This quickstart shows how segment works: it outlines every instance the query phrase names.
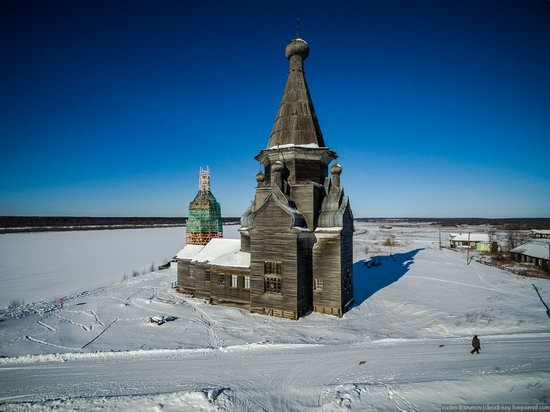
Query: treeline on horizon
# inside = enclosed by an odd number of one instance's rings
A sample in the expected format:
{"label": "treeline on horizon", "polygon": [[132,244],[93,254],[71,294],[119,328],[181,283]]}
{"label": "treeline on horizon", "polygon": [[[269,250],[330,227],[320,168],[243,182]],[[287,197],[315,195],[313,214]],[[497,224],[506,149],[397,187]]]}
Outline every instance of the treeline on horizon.
{"label": "treeline on horizon", "polygon": [[[187,217],[88,217],[66,216],[0,216],[0,233],[9,233],[29,231],[35,232],[40,231],[55,231],[96,229],[109,229],[130,228],[162,226],[182,226],[186,224]],[[224,223],[236,223],[240,221],[240,218],[227,217],[222,219]]]}
{"label": "treeline on horizon", "polygon": [[387,223],[429,223],[433,225],[450,226],[477,225],[490,225],[502,227],[504,229],[521,229],[525,230],[538,229],[550,229],[550,218],[477,218],[473,217],[439,218],[415,218],[409,217],[407,218],[355,218],[354,221],[367,222],[378,222],[383,221]]}
{"label": "treeline on horizon", "polygon": [[[95,229],[146,227],[161,225],[166,226],[181,226],[186,224],[187,217],[101,217],[57,216],[0,216],[0,233],[27,231],[70,230],[77,230],[91,227]],[[491,225],[515,229],[550,229],[550,218],[457,218],[420,218],[409,217],[405,218],[354,218],[359,222],[411,223],[429,223],[433,225],[453,226],[470,225]],[[228,224],[240,222],[240,217],[223,217],[223,222]]]}

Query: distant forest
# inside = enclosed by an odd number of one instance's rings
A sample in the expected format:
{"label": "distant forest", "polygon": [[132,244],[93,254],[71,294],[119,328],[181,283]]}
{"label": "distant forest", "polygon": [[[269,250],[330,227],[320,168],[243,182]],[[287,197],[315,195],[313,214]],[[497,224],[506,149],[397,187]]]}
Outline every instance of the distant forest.
{"label": "distant forest", "polygon": [[[182,226],[186,224],[187,218],[183,217],[80,217],[58,216],[0,216],[0,233],[32,232],[47,231],[91,230],[135,228],[140,228],[160,226],[166,227],[171,226]],[[228,217],[223,219],[224,224],[239,223],[239,218]]]}
{"label": "distant forest", "polygon": [[[0,216],[0,233],[34,232],[49,231],[92,230],[101,230],[118,229],[179,226],[185,225],[187,218],[183,217],[91,217],[47,216]],[[397,223],[428,223],[434,225],[450,226],[473,225],[491,225],[507,229],[550,229],[550,218],[508,218],[500,219],[478,218],[356,218],[355,221],[366,222],[384,222],[384,224]],[[223,217],[224,224],[238,224],[241,219],[237,217]]]}
{"label": "distant forest", "polygon": [[405,223],[429,223],[433,225],[450,226],[473,225],[491,225],[507,229],[521,229],[525,230],[536,229],[550,229],[550,218],[474,218],[470,217],[468,218],[356,218],[355,221],[368,222]]}

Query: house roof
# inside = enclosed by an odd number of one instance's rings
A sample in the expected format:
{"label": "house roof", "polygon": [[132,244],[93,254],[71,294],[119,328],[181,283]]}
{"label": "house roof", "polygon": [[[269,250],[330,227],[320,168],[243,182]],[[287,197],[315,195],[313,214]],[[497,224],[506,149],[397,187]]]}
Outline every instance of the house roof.
{"label": "house roof", "polygon": [[317,145],[317,147],[326,147],[304,75],[303,61],[309,53],[309,47],[302,39],[294,39],[287,47],[287,57],[290,62],[290,68],[286,85],[278,110],[276,119],[269,139],[268,148],[279,146],[294,145]]}
{"label": "house roof", "polygon": [[181,259],[193,259],[204,247],[204,245],[200,245],[188,244],[182,249],[177,253],[176,258]]}
{"label": "house roof", "polygon": [[536,234],[541,234],[550,235],[550,230],[544,229],[540,230],[536,229],[532,229],[531,232],[531,233]]}
{"label": "house roof", "polygon": [[537,240],[535,241],[531,241],[521,245],[511,250],[512,253],[516,253],[532,257],[545,259],[549,260],[549,249],[550,241]]}
{"label": "house roof", "polygon": [[468,241],[468,240],[472,242],[490,242],[490,238],[488,234],[482,233],[450,233],[449,236],[451,241]]}
{"label": "house roof", "polygon": [[222,255],[210,261],[211,265],[223,266],[232,267],[246,267],[246,268],[250,267],[251,255],[247,252],[238,251],[231,253]]}
{"label": "house roof", "polygon": [[232,239],[214,238],[208,242],[200,252],[194,257],[193,262],[208,263],[225,255],[237,252],[240,250],[240,239]]}

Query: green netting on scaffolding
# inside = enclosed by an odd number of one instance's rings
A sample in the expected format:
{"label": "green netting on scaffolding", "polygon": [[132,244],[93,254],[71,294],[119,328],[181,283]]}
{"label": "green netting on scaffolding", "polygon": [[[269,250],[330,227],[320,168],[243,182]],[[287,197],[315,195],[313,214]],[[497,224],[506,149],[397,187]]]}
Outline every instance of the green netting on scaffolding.
{"label": "green netting on scaffolding", "polygon": [[223,226],[220,203],[216,199],[210,191],[206,192],[200,191],[195,198],[190,204],[189,209],[189,216],[187,222],[187,233],[198,233],[223,232]]}

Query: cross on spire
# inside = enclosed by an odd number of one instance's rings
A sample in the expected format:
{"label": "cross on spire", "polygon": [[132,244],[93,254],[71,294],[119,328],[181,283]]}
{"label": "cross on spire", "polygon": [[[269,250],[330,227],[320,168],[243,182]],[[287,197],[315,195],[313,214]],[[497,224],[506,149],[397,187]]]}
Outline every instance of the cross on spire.
{"label": "cross on spire", "polygon": [[297,16],[296,27],[297,25],[296,30],[296,38],[300,38],[300,18],[298,17]]}

